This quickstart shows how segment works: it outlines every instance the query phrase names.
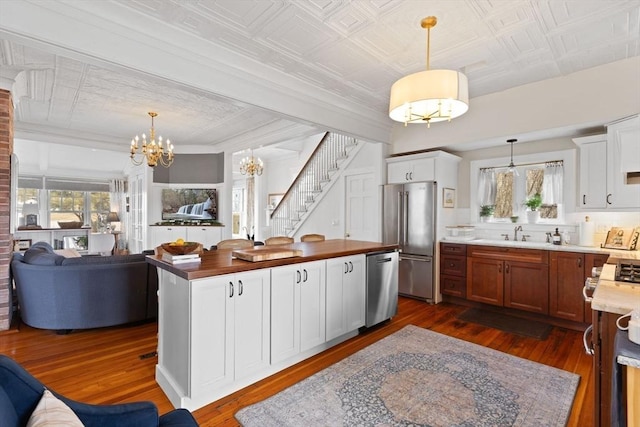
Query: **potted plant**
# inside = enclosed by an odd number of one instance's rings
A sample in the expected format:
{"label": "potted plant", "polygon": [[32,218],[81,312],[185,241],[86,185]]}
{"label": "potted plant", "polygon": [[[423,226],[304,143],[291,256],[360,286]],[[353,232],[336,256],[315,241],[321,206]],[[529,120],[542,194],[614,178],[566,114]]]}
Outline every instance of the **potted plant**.
{"label": "potted plant", "polygon": [[541,193],[537,193],[527,199],[524,204],[529,210],[527,211],[528,223],[537,223],[539,219],[539,213],[538,209],[542,204]]}
{"label": "potted plant", "polygon": [[492,217],[494,213],[495,207],[494,205],[481,205],[479,214],[482,222],[486,222],[487,221]]}

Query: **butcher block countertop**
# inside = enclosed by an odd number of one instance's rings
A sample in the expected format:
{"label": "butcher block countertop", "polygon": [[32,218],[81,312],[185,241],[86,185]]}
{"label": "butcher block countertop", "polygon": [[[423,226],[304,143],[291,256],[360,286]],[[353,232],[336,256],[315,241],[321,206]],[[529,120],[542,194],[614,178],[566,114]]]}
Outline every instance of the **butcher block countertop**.
{"label": "butcher block countertop", "polygon": [[352,255],[394,250],[398,249],[398,245],[389,245],[378,242],[361,241],[338,239],[332,239],[319,242],[298,242],[290,244],[269,246],[272,248],[278,248],[298,250],[302,251],[302,255],[286,258],[253,262],[239,259],[232,257],[233,249],[221,249],[206,251],[201,255],[201,262],[192,264],[171,264],[154,255],[148,255],[146,258],[149,263],[185,279],[190,280],[259,269],[276,267],[286,265]]}

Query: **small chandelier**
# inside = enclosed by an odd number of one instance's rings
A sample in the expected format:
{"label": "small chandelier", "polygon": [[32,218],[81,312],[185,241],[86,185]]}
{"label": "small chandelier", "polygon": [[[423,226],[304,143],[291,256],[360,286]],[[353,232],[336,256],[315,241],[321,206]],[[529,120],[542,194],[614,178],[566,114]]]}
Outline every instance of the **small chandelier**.
{"label": "small chandelier", "polygon": [[241,174],[251,176],[257,175],[260,176],[263,172],[263,168],[264,168],[262,160],[259,158],[255,159],[251,150],[251,155],[243,158],[240,162],[240,170]]}
{"label": "small chandelier", "polygon": [[[154,119],[158,114],[154,112],[147,112],[151,118],[150,141],[147,142],[145,133],[142,134],[142,145],[140,149],[139,142],[140,139],[137,134],[131,142],[130,157],[133,164],[137,166],[142,164],[145,159],[149,167],[155,167],[160,163],[163,167],[168,167],[172,164],[174,157],[173,146],[168,138],[166,141],[166,151],[163,145],[162,136],[159,136],[157,143],[155,138]],[[135,158],[138,154],[142,154],[139,158]]]}
{"label": "small chandelier", "polygon": [[437,23],[437,18],[432,15],[421,20],[421,27],[427,29],[426,71],[411,74],[396,81],[391,88],[389,108],[389,115],[391,119],[405,124],[412,123],[426,123],[429,128],[431,122],[448,121],[465,113],[468,109],[468,83],[467,78],[463,73],[452,70],[430,70],[430,31]]}

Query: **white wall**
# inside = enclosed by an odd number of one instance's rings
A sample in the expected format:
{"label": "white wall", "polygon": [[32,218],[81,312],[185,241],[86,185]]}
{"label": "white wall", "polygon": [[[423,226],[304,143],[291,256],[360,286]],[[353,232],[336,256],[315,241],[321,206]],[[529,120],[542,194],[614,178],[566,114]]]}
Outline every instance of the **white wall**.
{"label": "white wall", "polygon": [[433,124],[429,130],[423,125],[411,125],[395,124],[392,132],[393,152],[398,153],[488,141],[501,142],[509,138],[518,138],[522,140],[528,135],[538,134],[534,139],[546,139],[539,134],[572,129],[582,129],[600,125],[640,112],[640,56],[592,68],[561,77],[550,79],[471,99],[468,113],[451,121]]}

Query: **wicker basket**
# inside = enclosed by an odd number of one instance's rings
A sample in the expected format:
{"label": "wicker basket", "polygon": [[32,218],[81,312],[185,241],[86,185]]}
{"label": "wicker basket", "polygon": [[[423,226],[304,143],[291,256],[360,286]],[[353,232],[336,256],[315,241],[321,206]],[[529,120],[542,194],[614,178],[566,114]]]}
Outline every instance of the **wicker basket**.
{"label": "wicker basket", "polygon": [[60,228],[65,229],[77,229],[82,227],[83,226],[83,222],[77,221],[68,221],[62,222],[64,221],[59,221],[57,222]]}

